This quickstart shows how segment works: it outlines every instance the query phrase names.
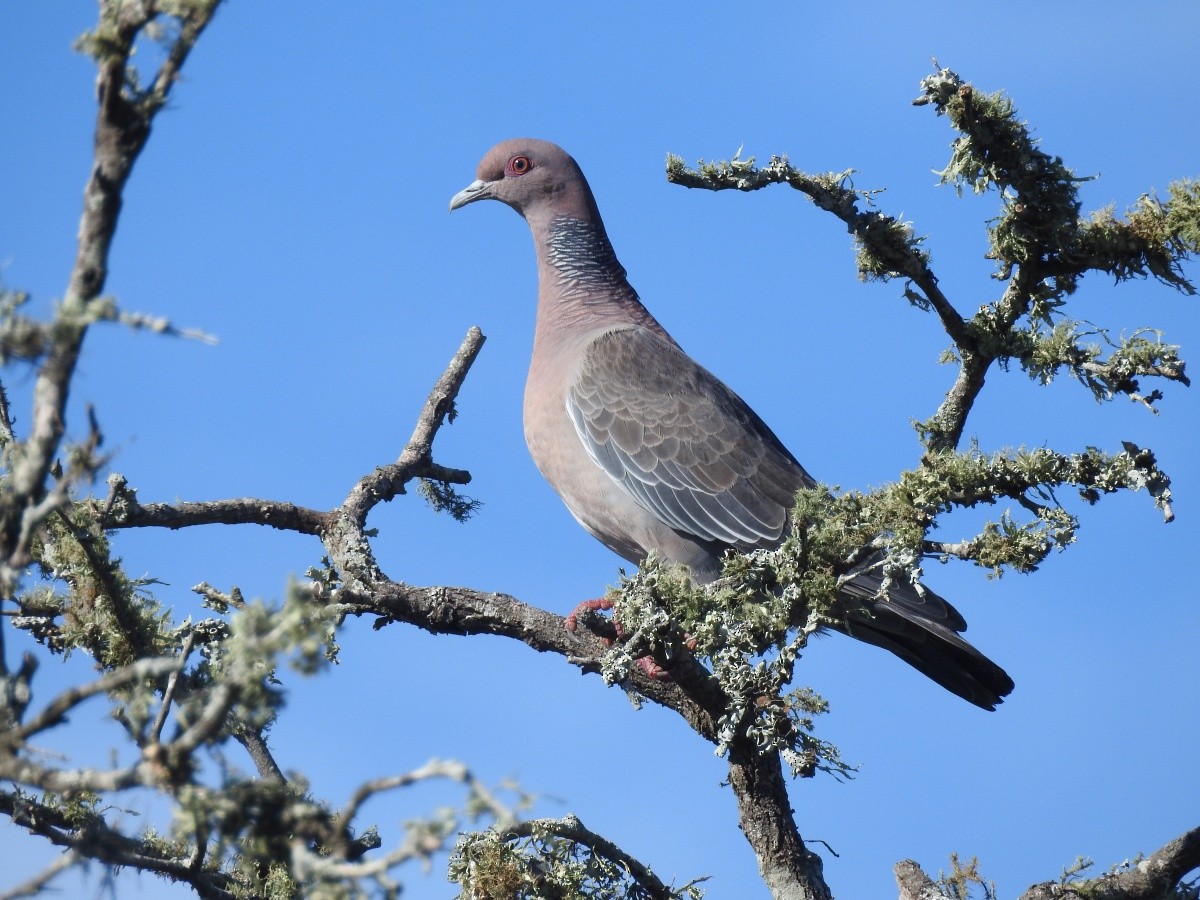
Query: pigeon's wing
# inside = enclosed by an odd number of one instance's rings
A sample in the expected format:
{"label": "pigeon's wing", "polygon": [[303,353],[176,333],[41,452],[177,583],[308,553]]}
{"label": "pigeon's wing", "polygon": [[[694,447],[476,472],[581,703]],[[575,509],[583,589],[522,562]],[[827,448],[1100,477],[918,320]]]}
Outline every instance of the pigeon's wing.
{"label": "pigeon's wing", "polygon": [[[631,494],[639,506],[673,528],[706,543],[743,550],[775,546],[782,538],[796,490],[815,482],[744,401],[667,339],[639,326],[605,332],[587,347],[567,397],[567,410],[590,458]],[[958,636],[967,625],[956,609],[932,591],[919,592],[909,584],[892,584],[884,598],[879,596],[882,580],[872,555],[840,593],[853,603],[838,628],[855,637],[889,650],[949,690],[983,708],[992,710],[1014,686],[1006,672]]]}
{"label": "pigeon's wing", "polygon": [[746,403],[671,341],[645,328],[635,326],[606,331],[588,345],[566,398],[567,409],[589,457],[630,494],[640,506],[671,527],[700,540],[745,550],[776,545],[782,537],[796,490],[814,481]]}

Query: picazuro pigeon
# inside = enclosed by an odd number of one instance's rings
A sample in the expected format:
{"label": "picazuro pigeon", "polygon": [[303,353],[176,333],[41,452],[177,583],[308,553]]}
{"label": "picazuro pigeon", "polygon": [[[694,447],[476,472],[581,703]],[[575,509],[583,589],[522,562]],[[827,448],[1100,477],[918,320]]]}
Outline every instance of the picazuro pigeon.
{"label": "picazuro pigeon", "polygon": [[[773,548],[783,540],[796,491],[815,482],[743,399],[687,355],[641,303],[610,243],[588,183],[576,162],[558,146],[541,140],[517,139],[494,146],[478,165],[477,179],[451,199],[450,210],[484,199],[501,200],[523,216],[532,231],[538,263],[538,307],[533,352],[524,398],[524,433],[535,463],[578,521],[596,538],[625,559],[639,564],[652,549],[664,560],[687,565],[695,582],[707,583],[719,575],[721,555],[729,549]],[[845,630],[856,638],[887,649],[950,691],[983,708],[992,710],[1014,687],[1008,675],[958,635],[967,624],[951,605],[927,590],[922,595],[907,584],[892,587],[884,598],[875,597],[882,580],[874,572],[854,579],[843,591],[866,609],[846,619]]]}

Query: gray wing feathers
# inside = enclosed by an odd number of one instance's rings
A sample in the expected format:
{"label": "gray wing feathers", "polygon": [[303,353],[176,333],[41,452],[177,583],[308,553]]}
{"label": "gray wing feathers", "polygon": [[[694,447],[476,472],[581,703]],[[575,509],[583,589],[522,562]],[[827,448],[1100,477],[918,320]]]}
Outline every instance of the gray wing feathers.
{"label": "gray wing feathers", "polygon": [[[646,511],[672,528],[714,548],[733,547],[742,550],[776,546],[782,538],[796,490],[815,483],[757,415],[738,396],[668,340],[637,326],[605,332],[588,345],[566,399],[567,411],[589,456]],[[967,625],[956,609],[932,591],[919,592],[909,584],[893,584],[883,598],[876,554],[862,563],[856,577],[842,587],[842,596],[862,602],[859,612],[850,611],[839,627],[860,640],[888,649],[951,691],[989,710],[1013,689],[1009,675],[957,635]]]}
{"label": "gray wing feathers", "polygon": [[702,540],[747,549],[773,545],[781,539],[796,489],[813,481],[772,433],[738,396],[669,341],[644,328],[630,327],[603,333],[585,349],[579,371],[566,397],[567,410],[590,457],[645,508],[673,528]]}

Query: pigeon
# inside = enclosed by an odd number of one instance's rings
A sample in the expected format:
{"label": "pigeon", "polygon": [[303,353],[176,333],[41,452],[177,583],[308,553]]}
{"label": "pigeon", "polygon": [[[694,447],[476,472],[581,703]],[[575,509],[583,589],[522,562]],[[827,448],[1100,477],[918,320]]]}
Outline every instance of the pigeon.
{"label": "pigeon", "polygon": [[[719,577],[725,552],[777,547],[786,536],[796,491],[817,483],[747,403],[688,355],[643,305],[611,245],[591,189],[576,161],[556,144],[537,139],[513,139],[494,146],[479,163],[476,179],[450,200],[451,211],[483,199],[499,200],[523,216],[533,234],[538,270],[538,304],[533,350],[524,395],[524,429],[528,448],[538,468],[583,528],[622,558],[639,565],[652,550],[659,559],[686,566],[694,583],[703,585]],[[959,611],[932,591],[894,582],[881,597],[877,568],[854,577],[841,591],[860,612],[838,627],[855,638],[885,648],[948,690],[990,711],[1015,687],[1009,675],[958,635],[967,627]]]}

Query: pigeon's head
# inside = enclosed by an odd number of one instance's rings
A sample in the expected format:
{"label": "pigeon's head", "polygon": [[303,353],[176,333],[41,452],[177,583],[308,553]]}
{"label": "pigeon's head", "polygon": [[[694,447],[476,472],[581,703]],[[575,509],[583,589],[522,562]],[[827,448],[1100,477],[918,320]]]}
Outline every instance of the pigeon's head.
{"label": "pigeon's head", "polygon": [[478,200],[495,199],[509,205],[533,224],[539,221],[546,223],[560,215],[588,220],[596,215],[594,201],[586,180],[574,159],[556,144],[536,139],[514,139],[501,142],[487,152],[477,167],[477,179],[453,197],[450,203],[451,211]]}

